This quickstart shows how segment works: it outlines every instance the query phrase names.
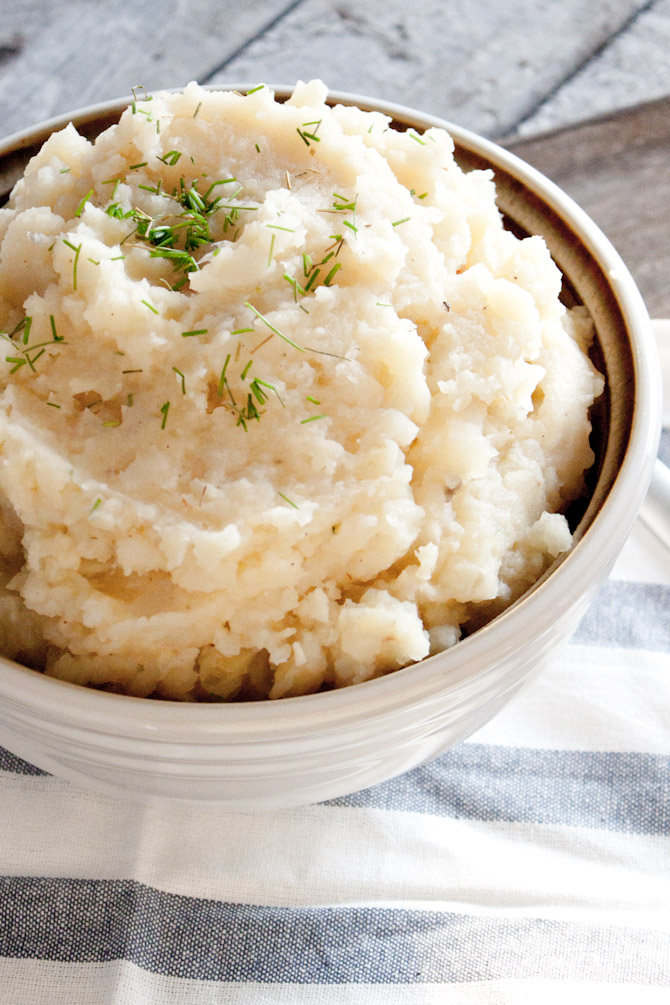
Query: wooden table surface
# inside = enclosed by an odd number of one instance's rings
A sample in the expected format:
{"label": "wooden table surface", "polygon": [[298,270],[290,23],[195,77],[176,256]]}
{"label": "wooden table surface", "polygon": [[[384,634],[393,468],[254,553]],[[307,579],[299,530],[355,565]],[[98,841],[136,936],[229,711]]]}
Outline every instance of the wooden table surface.
{"label": "wooden table surface", "polygon": [[667,226],[670,131],[670,0],[565,0],[540,6],[533,0],[421,0],[291,0],[149,0],[133,5],[117,0],[3,0],[0,27],[0,139],[51,116],[126,94],[140,82],[149,90],[180,85],[192,79],[215,84],[293,83],[300,78],[321,77],[332,88],[400,102],[438,115],[505,143],[567,190],[605,230],[635,275],[652,314],[670,316],[670,230]]}

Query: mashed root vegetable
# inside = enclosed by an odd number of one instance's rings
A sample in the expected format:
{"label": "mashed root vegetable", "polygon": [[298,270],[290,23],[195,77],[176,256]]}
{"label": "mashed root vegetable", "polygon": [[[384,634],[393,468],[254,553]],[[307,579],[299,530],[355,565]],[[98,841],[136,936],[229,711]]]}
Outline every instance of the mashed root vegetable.
{"label": "mashed root vegetable", "polygon": [[560,275],[540,238],[518,239],[503,228],[489,172],[461,172],[446,132],[401,133],[381,114],[325,104],[325,86],[299,83],[287,104],[276,103],[267,87],[244,96],[197,87],[136,102],[92,145],[71,126],[49,137],[0,213],[0,324],[6,349],[0,362],[1,649],[5,654],[73,682],[138,695],[190,700],[281,697],[361,682],[442,650],[525,591],[572,540],[562,510],[584,490],[583,475],[592,462],[587,412],[603,385],[586,354],[592,324],[580,309],[568,312],[559,301]]}

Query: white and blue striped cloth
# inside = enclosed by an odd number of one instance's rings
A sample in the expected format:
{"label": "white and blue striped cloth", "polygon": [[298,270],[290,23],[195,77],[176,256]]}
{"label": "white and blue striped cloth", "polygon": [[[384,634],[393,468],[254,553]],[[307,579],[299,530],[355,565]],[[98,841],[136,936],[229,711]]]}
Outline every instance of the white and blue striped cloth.
{"label": "white and blue striped cloth", "polygon": [[[638,523],[611,578],[570,644],[512,705],[468,742],[409,774],[355,795],[311,807],[254,815],[165,807],[144,807],[86,792],[33,768],[5,751],[0,758],[0,1002],[15,1005],[148,1005],[227,1003],[234,1005],[565,1005],[667,1005],[670,1001],[670,557]],[[660,452],[670,462],[670,431],[665,431]]]}

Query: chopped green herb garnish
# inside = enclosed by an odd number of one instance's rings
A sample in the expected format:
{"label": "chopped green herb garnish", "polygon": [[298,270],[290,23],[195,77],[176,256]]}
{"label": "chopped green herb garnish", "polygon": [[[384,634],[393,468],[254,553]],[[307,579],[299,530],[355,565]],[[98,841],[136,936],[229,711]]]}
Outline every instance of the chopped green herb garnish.
{"label": "chopped green herb garnish", "polygon": [[183,154],[179,151],[175,150],[171,150],[163,156],[157,156],[157,159],[163,163],[168,166],[175,166]]}
{"label": "chopped green herb garnish", "polygon": [[24,357],[16,357],[6,356],[5,361],[15,364],[10,371],[10,375],[14,374],[14,373],[29,361]]}
{"label": "chopped green herb garnish", "polygon": [[164,429],[166,425],[169,410],[170,406],[170,402],[168,401],[161,406],[160,411],[163,416],[161,425],[161,429]]}
{"label": "chopped green herb garnish", "polygon": [[271,235],[271,239],[267,263],[267,267],[270,268],[272,264],[273,260],[273,253],[276,235],[274,233]]}
{"label": "chopped green herb garnish", "polygon": [[60,342],[64,340],[64,336],[58,336],[57,332],[54,315],[50,315],[50,325],[54,342]]}
{"label": "chopped green herb garnish", "polygon": [[[302,129],[297,127],[296,131],[308,148],[311,142],[320,142],[320,137],[316,135],[321,124],[321,120],[318,121],[306,122],[302,124]],[[308,132],[305,127],[312,127],[313,125],[314,129]]]}
{"label": "chopped green herb garnish", "polygon": [[411,129],[407,131],[407,135],[414,140],[422,145],[426,145],[426,141],[421,138],[415,131]]}
{"label": "chopped green herb garnish", "polygon": [[127,406],[132,408],[134,400],[134,395],[130,392],[127,396]]}
{"label": "chopped green herb garnish", "polygon": [[321,270],[317,267],[311,273],[305,285],[304,289],[306,294],[308,292],[315,282]]}
{"label": "chopped green herb garnish", "polygon": [[143,299],[141,302],[144,305],[149,309],[155,314],[158,315],[159,313],[158,309],[152,304],[148,301]]}
{"label": "chopped green herb garnish", "polygon": [[69,167],[64,167],[66,168],[61,168],[59,173],[63,174],[68,173],[70,172],[71,168]]}
{"label": "chopped green herb garnish", "polygon": [[248,96],[261,90],[265,88],[265,84],[261,84],[247,91],[246,94]]}
{"label": "chopped green herb garnish", "polygon": [[208,333],[208,329],[199,329],[195,330],[185,331],[180,334],[183,338],[204,335]]}
{"label": "chopped green herb garnish", "polygon": [[319,415],[311,416],[302,420],[300,420],[300,424],[304,424],[321,419],[326,417],[325,413]]}
{"label": "chopped green herb garnish", "polygon": [[94,503],[91,509],[90,514],[91,515],[99,508],[102,502],[101,498],[97,498]]}
{"label": "chopped green herb garnish", "polygon": [[199,102],[195,110],[193,116],[193,120],[197,117],[201,107],[202,102]]}
{"label": "chopped green herb garnish", "polygon": [[[222,369],[218,387],[218,393],[219,397],[223,397],[223,390],[226,385],[227,387],[226,372],[227,368],[229,364],[231,357],[230,353],[227,355]],[[232,394],[231,397],[232,400]]]}
{"label": "chopped green herb garnish", "polygon": [[241,374],[241,379],[244,380],[251,367],[253,363],[254,362],[250,360],[246,365]]}
{"label": "chopped green herb garnish", "polygon": [[291,506],[296,509],[299,509],[298,505],[285,495],[283,493],[279,492],[278,491],[278,495],[286,502]]}
{"label": "chopped green herb garnish", "polygon": [[80,202],[75,212],[75,217],[80,217],[83,211],[86,204],[94,193],[94,189],[90,189]]}
{"label": "chopped green herb garnish", "polygon": [[61,409],[61,405],[53,402],[46,402],[47,405],[54,408]]}
{"label": "chopped green herb garnish", "polygon": [[81,242],[77,247],[64,238],[63,243],[73,251],[75,252],[73,267],[73,290],[77,291],[77,271],[78,261],[82,246]]}
{"label": "chopped green herb garnish", "polygon": [[312,396],[308,395],[307,394],[306,399],[307,400],[315,404],[320,406],[321,402]]}
{"label": "chopped green herb garnish", "polygon": [[128,369],[122,371],[122,374],[129,374],[143,372],[143,370],[141,369]]}
{"label": "chopped green herb garnish", "polygon": [[147,185],[139,184],[138,188],[149,192],[156,195],[165,195],[162,192],[162,179],[159,179],[156,186],[152,187]]}
{"label": "chopped green herb garnish", "polygon": [[173,366],[172,368],[175,373],[181,378],[181,386],[182,394],[186,395],[185,384],[185,376],[182,371],[177,368]]}
{"label": "chopped green herb garnish", "polygon": [[147,166],[148,162],[144,161],[146,162],[142,162],[135,164],[129,166],[129,170],[136,170],[141,168]]}
{"label": "chopped green herb garnish", "polygon": [[399,225],[409,221],[411,217],[406,217],[392,223],[393,228],[394,227],[399,226]]}
{"label": "chopped green herb garnish", "polygon": [[324,280],[323,286],[329,286],[338,270],[341,268],[341,264],[337,262],[331,269]]}
{"label": "chopped green herb garnish", "polygon": [[256,142],[254,145],[257,152],[257,153],[261,153],[261,149],[258,143]]}
{"label": "chopped green herb garnish", "polygon": [[269,322],[266,317],[249,302],[245,302],[245,306],[251,310],[269,329],[293,347],[299,351],[304,352],[304,348],[294,342],[278,329]]}

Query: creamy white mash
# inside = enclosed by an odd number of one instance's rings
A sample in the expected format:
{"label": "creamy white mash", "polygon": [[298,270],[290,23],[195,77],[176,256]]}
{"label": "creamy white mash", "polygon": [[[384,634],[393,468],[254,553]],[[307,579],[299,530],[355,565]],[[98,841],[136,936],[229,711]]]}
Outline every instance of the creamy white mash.
{"label": "creamy white mash", "polygon": [[592,326],[582,311],[567,312],[559,300],[561,278],[540,238],[520,240],[503,229],[490,174],[459,170],[447,132],[398,132],[382,114],[326,105],[324,85],[299,83],[288,103],[278,104],[265,86],[245,96],[197,87],[137,101],[92,144],[71,126],[49,137],[0,213],[0,483],[2,575],[0,650],[53,676],[135,695],[194,700],[290,696],[364,681],[443,649],[524,592],[571,542],[564,507],[584,490],[583,473],[592,463],[587,412],[603,385],[586,354]]}

